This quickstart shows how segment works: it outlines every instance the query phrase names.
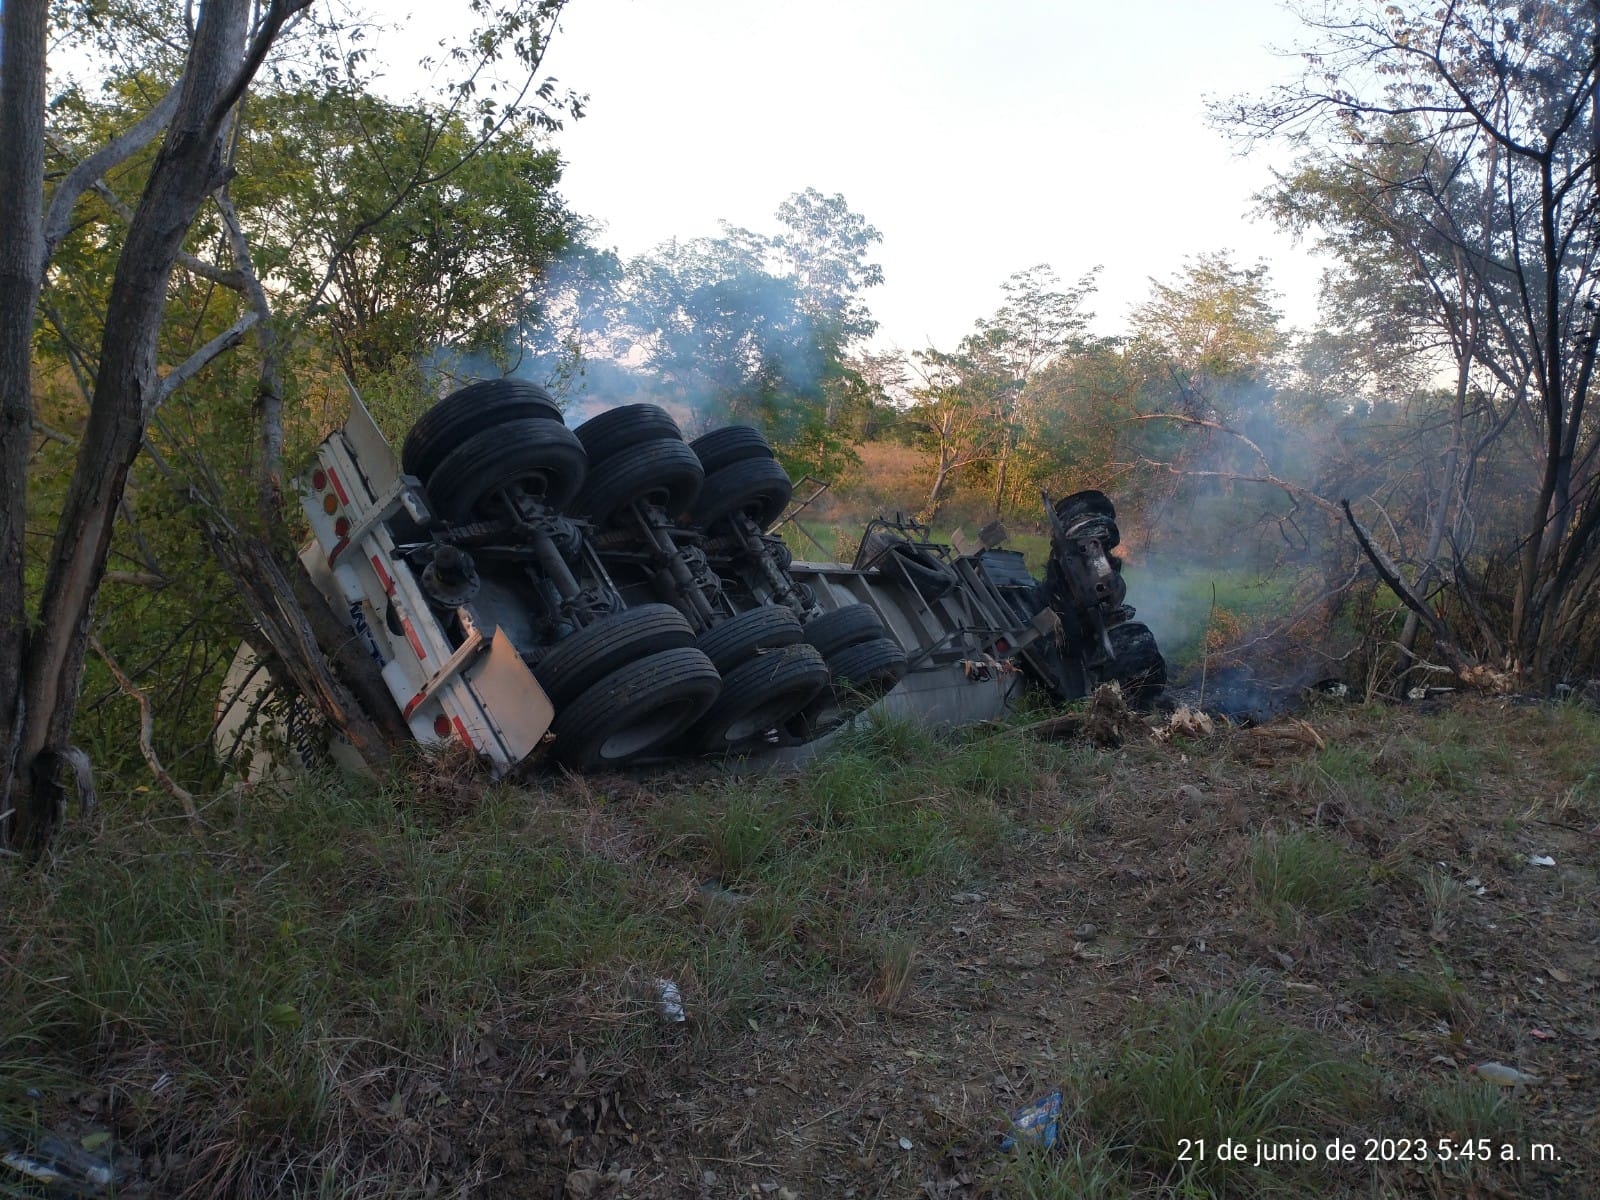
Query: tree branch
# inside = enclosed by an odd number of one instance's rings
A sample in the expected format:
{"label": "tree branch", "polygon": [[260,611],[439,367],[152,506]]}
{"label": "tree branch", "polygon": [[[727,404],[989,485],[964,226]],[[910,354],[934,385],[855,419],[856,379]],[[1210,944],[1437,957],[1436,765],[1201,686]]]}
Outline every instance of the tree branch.
{"label": "tree branch", "polygon": [[176,782],[159,760],[153,744],[153,712],[148,698],[120,668],[95,635],[89,634],[89,643],[111,672],[122,691],[138,703],[140,711],[139,743],[142,755],[156,780],[182,805],[192,832],[202,838],[204,833],[193,795]]}
{"label": "tree branch", "polygon": [[260,314],[253,310],[244,314],[229,327],[197,350],[186,360],[163,378],[151,397],[146,410],[146,419],[186,382],[216,358],[238,344],[246,332],[260,320]]}
{"label": "tree branch", "polygon": [[1397,567],[1355,517],[1348,501],[1342,499],[1339,504],[1362,549],[1374,566],[1382,580],[1407,608],[1416,613],[1431,633],[1435,646],[1446,659],[1451,669],[1464,684],[1477,689],[1494,692],[1510,691],[1514,681],[1508,673],[1495,671],[1467,656],[1452,639],[1442,620],[1415,593],[1403,580]]}
{"label": "tree branch", "polygon": [[108,172],[148,145],[168,124],[178,105],[179,88],[175,85],[138,121],[113,140],[75,165],[53,192],[45,221],[43,255],[39,268],[41,279],[57,247],[70,228],[72,210],[84,191],[92,187]]}

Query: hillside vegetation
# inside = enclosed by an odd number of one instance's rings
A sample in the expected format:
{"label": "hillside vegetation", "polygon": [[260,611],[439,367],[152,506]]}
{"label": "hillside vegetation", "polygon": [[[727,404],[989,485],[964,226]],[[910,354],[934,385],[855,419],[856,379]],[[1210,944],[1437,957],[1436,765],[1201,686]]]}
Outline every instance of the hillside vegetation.
{"label": "hillside vegetation", "polygon": [[[1134,726],[1121,748],[1039,740],[1017,727],[982,728],[945,740],[892,724],[867,732],[800,774],[750,777],[711,769],[665,778],[603,777],[488,787],[445,761],[419,761],[380,782],[326,776],[223,794],[207,806],[198,838],[157,793],[117,795],[93,822],[72,822],[47,873],[0,874],[0,1127],[46,1129],[119,1165],[127,1194],[387,1196],[744,1196],[1236,1197],[1275,1194],[1576,1197],[1600,1186],[1590,1126],[1596,1117],[1596,870],[1587,857],[1600,816],[1600,720],[1583,708],[1475,700],[1433,709],[1323,705],[1280,725],[1158,740]],[[999,1149],[1014,1110],[1060,1090],[1057,1143]],[[1489,1156],[1401,1163],[1389,1141],[1366,1162],[1368,1137],[1491,1146]],[[1256,1162],[1256,1145],[1352,1143],[1357,1162]],[[1538,1078],[1510,1088],[1473,1069],[1489,1062]],[[664,1013],[660,980],[672,980],[686,1020]],[[1245,1162],[1218,1158],[1223,1138],[1249,1147]]]}

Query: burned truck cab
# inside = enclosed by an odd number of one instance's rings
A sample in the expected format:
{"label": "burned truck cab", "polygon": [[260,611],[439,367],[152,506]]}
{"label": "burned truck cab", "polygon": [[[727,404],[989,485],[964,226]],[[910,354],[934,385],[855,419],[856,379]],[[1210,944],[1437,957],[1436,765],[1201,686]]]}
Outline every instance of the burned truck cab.
{"label": "burned truck cab", "polygon": [[1060,620],[1062,628],[1047,683],[1063,700],[1085,695],[1098,683],[1115,680],[1135,707],[1149,708],[1166,683],[1166,664],[1147,625],[1134,621],[1135,609],[1127,604],[1121,558],[1113,552],[1122,542],[1114,505],[1101,491],[1084,490],[1055,501],[1041,494],[1051,527],[1051,553],[1038,596],[1042,608],[1047,607]]}

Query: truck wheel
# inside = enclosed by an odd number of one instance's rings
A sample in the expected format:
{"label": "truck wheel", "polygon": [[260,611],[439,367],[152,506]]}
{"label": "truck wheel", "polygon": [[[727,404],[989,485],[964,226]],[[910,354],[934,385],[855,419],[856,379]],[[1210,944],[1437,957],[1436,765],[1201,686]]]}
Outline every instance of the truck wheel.
{"label": "truck wheel", "polygon": [[706,656],[692,646],[666,650],[636,660],[602,678],[557,714],[551,728],[556,740],[552,751],[559,761],[577,770],[616,767],[669,743],[710,709],[721,688],[721,678]]}
{"label": "truck wheel", "polygon": [[695,631],[681,612],[667,604],[645,604],[609,615],[573,633],[548,649],[531,669],[558,712],[575,700],[587,686],[637,659],[666,650],[695,645]]}
{"label": "truck wheel", "polygon": [[760,429],[747,425],[733,425],[714,430],[695,439],[689,444],[699,457],[708,476],[734,463],[758,458],[773,459],[776,455]]}
{"label": "truck wheel", "polygon": [[1108,551],[1115,548],[1120,542],[1120,532],[1117,526],[1115,508],[1110,499],[1101,492],[1094,489],[1074,493],[1057,501],[1055,507],[1057,517],[1063,527],[1069,527],[1076,521],[1087,516],[1102,516],[1108,524],[1108,535],[1102,547]]}
{"label": "truck wheel", "polygon": [[874,608],[862,603],[853,603],[822,614],[814,618],[804,626],[805,640],[829,660],[840,650],[875,638],[880,639],[886,637],[886,629]]}
{"label": "truck wheel", "polygon": [[907,655],[898,643],[887,637],[879,637],[843,648],[827,658],[835,690],[850,690],[876,697],[888,691],[904,677],[908,669]]}
{"label": "truck wheel", "polygon": [[958,581],[953,569],[925,547],[889,535],[880,530],[874,530],[868,537],[864,548],[866,561],[875,561],[876,569],[885,576],[905,586],[912,587],[926,600],[938,599],[953,589]]}
{"label": "truck wheel", "polygon": [[760,650],[777,648],[800,643],[803,633],[799,618],[787,607],[767,605],[737,615],[714,626],[701,635],[695,643],[725,675]]}
{"label": "truck wheel", "polygon": [[737,513],[743,513],[764,531],[782,515],[792,495],[793,485],[782,465],[772,459],[752,458],[729,465],[707,477],[698,499],[689,512],[693,523],[707,527]]}
{"label": "truck wheel", "polygon": [[688,736],[691,745],[701,752],[724,754],[748,750],[760,744],[768,731],[785,725],[815,698],[828,682],[828,667],[814,648],[802,643],[760,652],[724,676],[722,694]]}
{"label": "truck wheel", "polygon": [[516,420],[543,419],[562,423],[561,409],[545,389],[523,380],[513,379],[482,380],[458,390],[441,400],[419,418],[408,433],[402,445],[401,460],[403,472],[426,480],[450,452],[475,433]]}
{"label": "truck wheel", "polygon": [[878,637],[843,648],[826,659],[833,679],[831,683],[790,725],[790,730],[809,740],[836,727],[892,689],[908,672],[908,659],[903,649],[889,637]]}
{"label": "truck wheel", "polygon": [[1116,656],[1112,662],[1098,669],[1101,680],[1114,680],[1119,683],[1129,704],[1137,710],[1149,710],[1167,683],[1166,663],[1150,630],[1141,622],[1126,622],[1113,627],[1106,632]]}
{"label": "truck wheel", "polygon": [[637,500],[657,505],[674,515],[681,512],[691,504],[700,491],[704,476],[700,461],[681,439],[662,437],[625,448],[597,463],[592,457],[586,484],[574,503],[573,512],[591,517],[597,527],[604,527],[612,517]]}
{"label": "truck wheel", "polygon": [[586,460],[582,445],[571,430],[553,420],[525,419],[503,423],[470,436],[445,457],[425,481],[429,495],[440,513],[453,522],[467,521],[486,498],[515,484],[556,512],[566,507],[577,494],[585,479]]}
{"label": "truck wheel", "polygon": [[667,411],[653,404],[633,404],[618,407],[592,417],[577,427],[576,432],[588,455],[591,464],[598,465],[620,451],[638,444],[666,438],[682,441],[681,432],[676,422]]}

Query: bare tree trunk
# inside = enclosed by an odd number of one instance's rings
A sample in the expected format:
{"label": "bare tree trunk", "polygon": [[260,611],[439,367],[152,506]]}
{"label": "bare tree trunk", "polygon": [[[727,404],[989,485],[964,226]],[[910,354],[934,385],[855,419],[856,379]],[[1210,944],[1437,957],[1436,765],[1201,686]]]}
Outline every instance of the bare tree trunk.
{"label": "bare tree trunk", "polygon": [[1011,449],[1009,432],[1004,438],[996,472],[996,482],[992,505],[995,518],[1001,517],[1002,506],[1008,482],[1008,472]]}
{"label": "bare tree trunk", "polygon": [[0,15],[0,846],[9,841],[11,784],[17,761],[22,709],[21,680],[27,645],[27,616],[23,560],[26,516],[26,480],[33,439],[33,408],[31,390],[32,336],[41,280],[39,271],[43,242],[43,167],[46,79],[47,3],[43,0],[7,0]]}
{"label": "bare tree trunk", "polygon": [[[1440,496],[1431,520],[1420,570],[1411,587],[1418,595],[1425,596],[1428,585],[1437,569],[1437,560],[1455,497],[1461,452],[1464,442],[1464,418],[1473,358],[1471,347],[1476,337],[1473,319],[1468,316],[1466,327],[1461,334],[1463,350],[1457,361],[1458,370],[1452,414],[1450,445],[1445,457]],[[1421,624],[1420,616],[1416,611],[1408,609],[1399,643],[1405,662],[1410,662]],[[1406,669],[1401,669],[1400,680],[1403,687]]]}

